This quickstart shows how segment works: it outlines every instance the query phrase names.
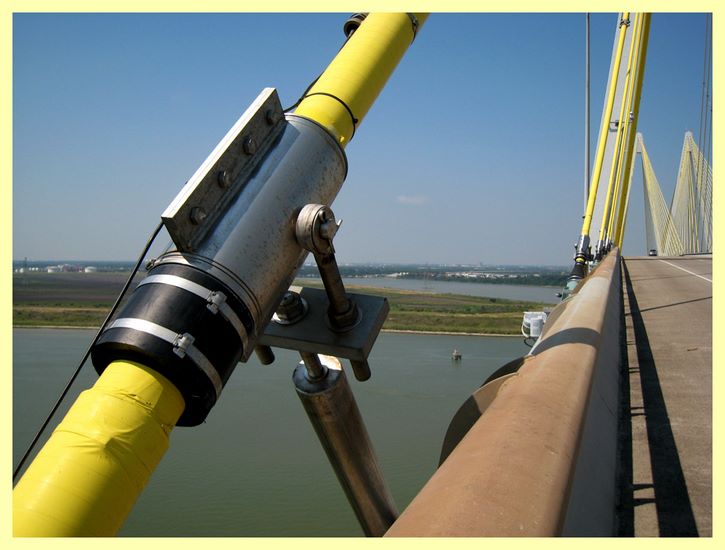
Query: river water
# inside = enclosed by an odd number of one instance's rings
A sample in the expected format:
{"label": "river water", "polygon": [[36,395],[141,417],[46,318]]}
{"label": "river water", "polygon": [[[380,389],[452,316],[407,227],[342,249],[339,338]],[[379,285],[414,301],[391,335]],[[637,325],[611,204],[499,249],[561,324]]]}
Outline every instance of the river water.
{"label": "river water", "polygon": [[[542,286],[501,284],[469,282],[443,281],[416,279],[400,279],[392,277],[355,277],[344,279],[345,284],[369,287],[398,289],[425,292],[459,294],[473,296],[478,296],[556,304],[561,300],[555,295],[563,288]],[[302,285],[305,279],[299,279]]]}
{"label": "river water", "polygon": [[[175,428],[171,435],[171,445],[119,534],[123,536],[361,536],[361,531],[293,388],[291,375],[299,357],[292,352],[276,350],[277,362],[264,367],[254,359],[237,367],[205,424],[194,428]],[[357,382],[346,365],[351,385],[399,510],[406,506],[436,468],[443,436],[454,413],[467,397],[499,366],[529,351],[520,338],[510,337],[441,336],[381,333],[370,356],[372,378],[364,383]],[[93,331],[53,329],[14,329],[13,460],[17,462],[93,336]],[[53,429],[80,391],[94,383],[96,376],[89,362],[52,425]],[[464,354],[461,362],[452,362],[450,352],[455,348]]]}
{"label": "river water", "polygon": [[[275,364],[263,367],[254,357],[246,364],[240,364],[225,387],[222,397],[203,425],[192,428],[177,428],[171,434],[171,445],[119,534],[123,536],[359,536],[363,534],[295,393],[290,376],[299,359],[296,353],[277,349]],[[436,469],[442,441],[451,417],[470,394],[497,368],[529,351],[520,338],[381,333],[369,358],[373,377],[364,383],[357,382],[346,367],[352,388],[399,510],[403,510]],[[92,338],[94,331],[57,329],[14,329],[13,461],[16,465]],[[556,303],[555,288],[544,287],[381,278],[348,278],[345,284]],[[88,362],[40,443],[44,442],[80,392],[94,383],[97,376]],[[450,359],[453,348],[462,352],[463,360],[454,362]]]}

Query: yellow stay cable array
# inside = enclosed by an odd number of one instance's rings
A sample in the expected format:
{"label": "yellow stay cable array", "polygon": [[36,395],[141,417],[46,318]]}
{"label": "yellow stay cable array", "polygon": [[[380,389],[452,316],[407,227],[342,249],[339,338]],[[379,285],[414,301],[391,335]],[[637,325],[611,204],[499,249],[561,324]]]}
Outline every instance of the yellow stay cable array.
{"label": "yellow stay cable array", "polygon": [[597,246],[598,250],[605,243],[612,207],[616,202],[616,194],[618,190],[618,177],[620,173],[620,167],[624,160],[624,145],[627,141],[627,133],[630,127],[629,120],[632,84],[634,75],[633,69],[636,57],[639,36],[641,29],[641,14],[635,14],[633,28],[632,45],[629,51],[624,86],[619,115],[613,155],[608,182],[608,186],[606,194]]}
{"label": "yellow stay cable array", "polygon": [[645,13],[641,16],[639,37],[635,45],[637,50],[635,62],[631,102],[631,113],[632,117],[629,123],[624,162],[620,166],[621,173],[617,177],[622,189],[617,195],[618,199],[611,212],[610,223],[607,235],[617,246],[621,247],[623,232],[629,194],[631,168],[635,155],[635,149],[634,145],[639,116],[642,88],[644,80],[651,14]]}

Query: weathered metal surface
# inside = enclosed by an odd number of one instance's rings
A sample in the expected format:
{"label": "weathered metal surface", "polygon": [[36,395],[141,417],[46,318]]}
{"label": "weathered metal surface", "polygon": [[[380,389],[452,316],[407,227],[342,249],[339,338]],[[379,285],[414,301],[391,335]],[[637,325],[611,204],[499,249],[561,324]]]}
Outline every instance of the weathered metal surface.
{"label": "weathered metal surface", "polygon": [[504,382],[514,375],[530,356],[528,355],[513,360],[498,369],[464,402],[455,414],[447,429],[442,446],[439,465],[443,463],[448,456],[468,432],[493,401]]}
{"label": "weathered metal surface", "polygon": [[305,316],[293,324],[280,324],[274,321],[269,323],[258,342],[262,345],[335,356],[356,361],[366,360],[389,312],[389,304],[385,298],[359,294],[347,294],[355,302],[360,314],[360,322],[350,330],[344,332],[336,331],[331,327],[327,317],[328,301],[326,292],[322,289],[300,288],[300,296],[306,301],[308,309]]}
{"label": "weathered metal surface", "polygon": [[284,115],[276,90],[272,88],[265,88],[235,124],[185,185],[163,214],[162,219],[174,242],[182,252],[194,251],[243,186],[247,183],[250,173],[263,157],[263,153],[284,129]]}
{"label": "weathered metal surface", "polygon": [[[611,415],[608,389],[602,398],[598,386],[609,388],[619,373],[619,336],[607,328],[619,323],[620,307],[619,251],[615,249],[580,286],[574,294],[556,308],[529,360],[512,376],[505,381],[486,410],[388,532],[385,536],[551,536],[579,532],[575,516],[566,516],[570,505],[581,506],[581,496],[597,500],[601,484],[615,488],[615,471],[598,471],[596,485],[573,487],[574,482],[590,482],[577,475],[579,458],[589,456],[592,450],[581,445],[597,444],[600,453],[610,455],[614,466],[616,455],[616,394],[612,418],[600,419],[601,415]],[[613,529],[612,518],[602,517],[602,526],[589,527],[598,534]],[[587,433],[590,425],[596,428],[613,423],[615,430],[601,435]],[[614,509],[614,504],[606,493],[596,509]]]}
{"label": "weathered metal surface", "polygon": [[[261,158],[235,197],[218,217],[213,227],[191,252],[181,249],[163,255],[156,262],[189,265],[213,276],[233,290],[248,308],[255,322],[255,332],[249,335],[250,344],[256,344],[256,339],[271,317],[285,290],[291,283],[295,273],[308,254],[298,243],[295,237],[295,224],[300,210],[309,203],[331,204],[346,176],[347,162],[343,151],[327,132],[314,122],[292,115],[286,115],[283,130],[268,149],[257,153]],[[244,352],[243,362],[251,355],[254,346],[250,345]]]}
{"label": "weathered metal surface", "polygon": [[382,536],[397,516],[397,510],[381,470],[365,425],[351,389],[338,359],[330,356],[322,356],[326,374],[317,378],[311,378],[305,366],[299,365],[292,374],[297,393],[363,530],[367,536]]}

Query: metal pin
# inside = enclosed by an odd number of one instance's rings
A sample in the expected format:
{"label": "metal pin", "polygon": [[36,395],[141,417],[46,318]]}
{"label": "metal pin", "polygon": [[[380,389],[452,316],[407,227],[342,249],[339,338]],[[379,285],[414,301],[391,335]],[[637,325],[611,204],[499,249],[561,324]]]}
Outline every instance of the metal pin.
{"label": "metal pin", "polygon": [[306,368],[306,376],[309,381],[317,381],[323,379],[327,375],[328,369],[321,363],[318,355],[314,353],[305,352],[299,351]]}
{"label": "metal pin", "polygon": [[255,347],[255,352],[259,361],[263,365],[268,365],[273,363],[275,359],[274,353],[271,347],[259,345]]}

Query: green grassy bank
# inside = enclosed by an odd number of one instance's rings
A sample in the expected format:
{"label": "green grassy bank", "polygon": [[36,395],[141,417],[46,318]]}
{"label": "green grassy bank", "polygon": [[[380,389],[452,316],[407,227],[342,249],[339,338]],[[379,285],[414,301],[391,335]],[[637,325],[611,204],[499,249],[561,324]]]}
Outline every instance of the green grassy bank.
{"label": "green grassy bank", "polygon": [[[352,292],[386,297],[390,304],[390,313],[383,328],[391,330],[488,334],[520,334],[522,312],[526,310],[539,310],[550,307],[540,303],[492,298],[361,287],[351,285],[347,288]],[[99,327],[123,285],[127,273],[61,273],[57,274],[33,273],[15,275],[13,294],[13,324],[18,327],[49,326],[84,327]],[[321,286],[305,280],[304,285]]]}

